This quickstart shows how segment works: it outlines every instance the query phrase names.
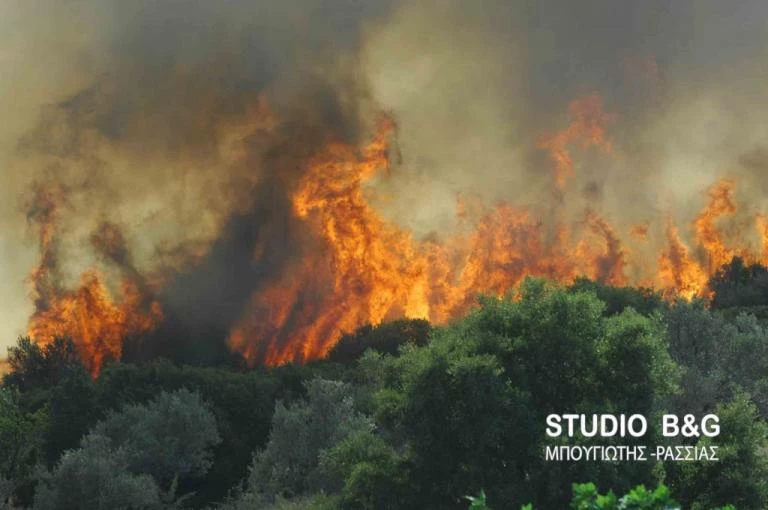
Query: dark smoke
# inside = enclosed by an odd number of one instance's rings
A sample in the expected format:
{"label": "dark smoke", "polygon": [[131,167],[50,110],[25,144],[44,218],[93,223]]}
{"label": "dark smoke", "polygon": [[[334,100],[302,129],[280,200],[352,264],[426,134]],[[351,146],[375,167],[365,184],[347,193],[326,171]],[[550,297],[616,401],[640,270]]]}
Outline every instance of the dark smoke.
{"label": "dark smoke", "polygon": [[[740,193],[759,209],[764,203],[767,124],[759,108],[765,101],[767,6],[761,0],[740,1],[738,10],[719,0],[651,0],[640,2],[543,0],[414,0],[164,1],[51,1],[18,3],[0,23],[0,85],[8,90],[0,99],[9,120],[0,130],[0,203],[1,277],[9,282],[1,297],[10,304],[2,320],[13,327],[2,335],[7,344],[25,328],[27,289],[24,276],[38,263],[49,270],[44,285],[67,287],[94,263],[129,279],[148,297],[162,302],[166,320],[149,338],[133,339],[124,350],[125,359],[140,360],[160,355],[193,363],[234,362],[224,342],[256,289],[280,279],[305,252],[319,248],[290,211],[289,196],[307,160],[330,138],[356,143],[369,136],[374,115],[384,109],[398,120],[398,154],[392,177],[374,183],[382,194],[394,198],[380,207],[386,216],[422,237],[438,238],[455,226],[456,193],[531,206],[543,220],[570,218],[582,224],[586,208],[625,230],[635,223],[657,224],[656,237],[663,238],[665,212],[672,209],[686,221],[701,204],[702,192],[719,175],[741,178]],[[619,152],[610,159],[585,153],[572,188],[553,198],[549,159],[536,145],[537,138],[565,125],[570,100],[598,93],[606,110],[618,118],[609,135]],[[616,258],[626,259],[614,232],[601,222],[587,220],[587,227],[610,240],[604,275]],[[57,225],[49,250],[38,253],[37,229]],[[271,128],[259,100],[262,93],[281,124]]]}

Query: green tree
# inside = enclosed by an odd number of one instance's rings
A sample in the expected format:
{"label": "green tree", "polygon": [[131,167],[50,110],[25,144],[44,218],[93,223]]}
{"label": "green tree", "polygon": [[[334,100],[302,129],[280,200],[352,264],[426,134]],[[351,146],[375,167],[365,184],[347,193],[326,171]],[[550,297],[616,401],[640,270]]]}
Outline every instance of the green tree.
{"label": "green tree", "polygon": [[756,510],[768,508],[768,427],[764,421],[759,419],[757,410],[747,394],[737,394],[731,402],[718,405],[713,411],[720,419],[720,435],[714,438],[703,438],[698,441],[697,446],[717,445],[719,461],[713,462],[668,463],[667,468],[667,480],[678,498],[692,510],[699,510],[729,503],[735,504],[740,510]]}
{"label": "green tree", "polygon": [[40,461],[42,455],[43,439],[47,417],[45,408],[33,414],[24,412],[19,403],[20,396],[17,390],[13,388],[0,387],[0,479],[3,483],[3,490],[0,496],[0,506],[6,503],[12,504],[14,493],[19,489],[29,484],[36,464]]}
{"label": "green tree", "polygon": [[720,309],[737,308],[743,310],[751,309],[763,312],[768,304],[768,269],[760,264],[747,265],[741,257],[734,257],[729,263],[724,265],[710,278],[709,285],[714,294],[711,304],[713,308]]}
{"label": "green tree", "polygon": [[[664,484],[659,484],[656,489],[651,491],[640,485],[632,489],[624,496],[619,498],[611,491],[601,495],[594,483],[574,483],[573,488],[573,496],[570,502],[570,509],[575,510],[681,510],[680,504],[674,500],[668,488]],[[731,504],[711,510],[737,510]],[[531,504],[523,506],[521,510],[534,510]]]}
{"label": "green tree", "polygon": [[9,347],[7,356],[10,372],[4,376],[4,384],[15,386],[24,391],[35,388],[48,388],[55,384],[73,367],[82,366],[75,345],[71,339],[57,337],[49,344],[42,347],[27,337],[20,337],[16,346]]}
{"label": "green tree", "polygon": [[116,413],[112,413],[94,427],[90,435],[106,438],[114,451],[121,451],[131,472],[151,475],[161,488],[168,489],[174,480],[205,475],[212,463],[212,447],[220,442],[215,419],[209,408],[205,405],[198,394],[182,389],[172,393],[163,392],[146,405],[128,405]]}
{"label": "green tree", "polygon": [[177,479],[204,476],[211,463],[211,450],[219,441],[215,418],[197,394],[183,389],[172,393],[163,392],[145,405],[132,404],[125,406],[118,412],[111,413],[83,438],[79,449],[66,451],[53,470],[42,474],[35,498],[34,507],[43,509],[92,508],[146,508],[162,502],[172,502],[176,497]]}
{"label": "green tree", "polygon": [[45,436],[45,458],[48,465],[52,467],[65,450],[76,448],[82,438],[94,424],[101,414],[96,401],[96,392],[95,383],[83,367],[77,366],[69,370],[55,386],[51,388],[48,407],[49,415]]}
{"label": "green tree", "polygon": [[276,398],[293,400],[304,394],[303,382],[309,372],[306,367],[290,365],[269,370],[259,369],[241,373],[227,368],[177,366],[165,360],[156,360],[139,366],[128,364],[113,364],[105,367],[96,383],[97,407],[100,413],[119,409],[127,403],[145,404],[162,391],[171,392],[184,388],[200,394],[215,417],[222,441],[213,451],[212,465],[204,478],[181,480],[179,490],[183,492],[195,492],[189,503],[198,507],[223,499],[231,488],[242,480],[246,474],[254,451],[266,446]]}
{"label": "green tree", "polygon": [[671,398],[668,406],[671,411],[681,414],[690,413],[700,415],[711,411],[716,404],[728,398],[728,389],[725,383],[725,376],[720,355],[720,346],[733,332],[731,327],[721,316],[706,309],[704,303],[699,301],[690,302],[680,301],[670,308],[664,317],[666,326],[668,349],[674,360],[685,369],[680,386],[684,390]]}
{"label": "green tree", "polygon": [[276,404],[269,441],[265,449],[255,454],[249,477],[248,488],[250,492],[265,494],[270,500],[279,495],[291,497],[308,493],[322,483],[318,468],[321,452],[333,447],[351,434],[372,429],[372,421],[356,410],[349,385],[336,381],[318,379],[307,382],[307,400],[286,405],[282,401]]}
{"label": "green tree", "polygon": [[407,458],[397,452],[381,438],[372,431],[367,430],[352,434],[331,449],[321,452],[319,469],[326,491],[339,494],[336,504],[341,510],[393,510],[416,507],[413,486],[409,480],[412,470]]}
{"label": "green tree", "polygon": [[[592,291],[578,292],[557,287],[537,279],[527,279],[513,298],[483,298],[478,309],[448,327],[435,329],[427,346],[406,348],[398,357],[370,353],[362,358],[361,366],[373,390],[379,434],[404,454],[418,505],[426,508],[455,506],[462,496],[484,487],[490,500],[503,508],[530,497],[544,507],[562,507],[570,497],[570,488],[564,480],[593,479],[626,491],[639,481],[656,482],[653,463],[552,463],[543,461],[543,447],[552,442],[544,433],[547,414],[564,412],[595,413],[628,411],[653,416],[664,402],[662,397],[674,391],[680,371],[666,350],[663,326],[658,316],[643,316],[631,309],[609,316],[604,313],[604,305]],[[650,443],[657,432],[653,429],[643,441]]]}
{"label": "green tree", "polygon": [[161,493],[155,481],[148,474],[133,474],[129,468],[129,460],[123,450],[114,450],[108,439],[102,436],[90,435],[84,439],[81,449],[67,451],[63,456],[52,473],[45,474],[40,480],[34,501],[34,510],[72,510],[91,509],[95,510],[142,509],[159,507],[161,500]]}
{"label": "green tree", "polygon": [[428,321],[417,319],[403,319],[376,325],[366,325],[359,328],[353,333],[343,335],[328,355],[328,361],[349,362],[359,359],[367,349],[372,349],[382,353],[396,354],[401,346],[408,345],[424,345],[431,331],[431,327]]}
{"label": "green tree", "polygon": [[576,279],[574,283],[569,286],[569,291],[577,293],[592,292],[605,304],[604,314],[609,316],[619,313],[630,307],[643,315],[648,315],[666,308],[666,303],[659,293],[649,288],[627,287],[618,287],[605,284],[582,277]]}

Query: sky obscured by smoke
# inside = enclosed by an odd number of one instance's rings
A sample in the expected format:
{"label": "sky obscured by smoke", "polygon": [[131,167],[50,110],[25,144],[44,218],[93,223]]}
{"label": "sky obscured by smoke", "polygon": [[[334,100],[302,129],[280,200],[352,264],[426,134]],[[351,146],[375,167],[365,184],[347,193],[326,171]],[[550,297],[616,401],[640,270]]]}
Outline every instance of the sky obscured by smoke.
{"label": "sky obscured by smoke", "polygon": [[[379,111],[391,113],[398,125],[396,163],[391,174],[372,182],[372,200],[388,217],[422,237],[454,229],[457,193],[491,203],[500,200],[533,207],[544,216],[556,201],[575,217],[588,206],[622,227],[675,215],[684,225],[704,201],[703,191],[719,177],[737,178],[739,199],[753,212],[767,210],[768,122],[763,112],[768,74],[768,4],[759,0],[732,3],[715,0],[462,1],[292,0],[277,2],[224,1],[10,0],[0,3],[0,303],[0,348],[24,332],[32,304],[27,276],[39,259],[36,231],[28,215],[35,185],[58,183],[68,196],[61,209],[59,248],[63,278],[76,283],[81,271],[99,261],[87,242],[96,225],[108,220],[123,229],[137,267],[172,266],[219,241],[232,217],[257,207],[261,214],[280,208],[280,195],[263,192],[289,182],[304,156],[329,132],[352,143],[366,139]],[[561,196],[551,193],[551,163],[536,140],[567,125],[569,102],[596,93],[615,120],[607,131],[614,149],[610,157],[586,154]],[[258,94],[284,122],[277,131],[271,130]],[[215,269],[201,286],[215,288]],[[222,301],[214,289],[210,300]]]}

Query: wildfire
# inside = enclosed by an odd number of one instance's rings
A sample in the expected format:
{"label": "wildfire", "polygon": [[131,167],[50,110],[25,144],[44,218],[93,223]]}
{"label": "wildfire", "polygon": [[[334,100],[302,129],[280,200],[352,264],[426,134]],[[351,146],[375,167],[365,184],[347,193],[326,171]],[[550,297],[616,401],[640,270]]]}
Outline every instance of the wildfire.
{"label": "wildfire", "polygon": [[[311,160],[293,197],[294,213],[317,233],[323,247],[310,254],[283,279],[255,294],[249,311],[230,337],[230,345],[252,362],[276,364],[324,357],[342,332],[397,316],[425,318],[441,324],[469,309],[479,293],[504,294],[530,273],[568,281],[582,274],[614,284],[625,284],[626,251],[609,222],[589,210],[581,224],[580,238],[574,242],[572,229],[562,224],[551,233],[529,211],[504,203],[483,212],[473,234],[451,236],[441,241],[415,241],[408,232],[381,218],[365,199],[364,184],[375,172],[389,168],[388,143],[394,133],[394,123],[385,117],[371,143],[358,151],[352,147],[332,141]],[[591,99],[570,108],[576,120],[563,140],[576,141],[581,135],[605,148],[610,146],[589,112],[600,111],[599,102]],[[463,220],[467,215],[467,201],[459,196],[457,216]]]}
{"label": "wildfire", "polygon": [[[274,364],[318,358],[326,354],[341,331],[350,330],[366,322],[377,323],[393,315],[426,316],[425,298],[415,291],[424,278],[424,262],[416,253],[410,235],[381,219],[366,201],[362,184],[377,171],[387,167],[388,140],[394,128],[393,122],[385,117],[372,143],[360,150],[331,140],[322,152],[311,159],[293,197],[293,206],[296,216],[309,224],[321,240],[321,250],[310,254],[286,280],[256,294],[253,299],[252,312],[232,334],[231,345],[240,349],[251,360],[263,358],[266,363]],[[258,351],[254,350],[253,338],[259,338]]]}
{"label": "wildfire", "polygon": [[[161,305],[157,302],[149,300],[142,292],[142,286],[129,276],[137,277],[136,271],[127,271],[122,283],[120,298],[116,303],[96,270],[86,271],[81,277],[81,285],[75,289],[61,288],[57,256],[57,230],[61,207],[66,204],[64,188],[54,185],[37,187],[28,218],[39,226],[41,261],[30,276],[37,310],[29,320],[28,335],[36,342],[45,346],[57,338],[69,338],[73,340],[87,369],[96,378],[106,360],[120,360],[124,339],[152,330],[162,317]],[[129,268],[129,256],[121,234],[114,225],[104,224],[91,236],[94,246],[101,250],[104,256],[118,262],[125,267]]]}
{"label": "wildfire", "polygon": [[122,297],[118,303],[114,302],[105,286],[95,272],[86,272],[82,277],[82,285],[78,288],[51,299],[48,307],[35,313],[31,319],[28,334],[35,342],[46,345],[58,337],[67,337],[75,341],[84,363],[94,377],[98,376],[105,360],[120,360],[123,342],[127,338],[149,331],[154,328],[162,316],[159,304],[154,302],[148,312],[141,311],[142,298],[134,284],[128,281],[123,282]]}
{"label": "wildfire", "polygon": [[677,228],[670,218],[667,223],[667,230],[666,234],[668,246],[666,250],[659,255],[658,262],[658,276],[662,287],[668,294],[677,294],[685,298],[690,299],[705,292],[708,275],[704,269],[690,254],[688,249],[681,239]]}
{"label": "wildfire", "polygon": [[[401,317],[424,318],[441,325],[469,310],[479,293],[502,295],[515,287],[526,275],[538,275],[569,283],[581,275],[614,285],[651,284],[669,297],[708,297],[707,278],[736,254],[752,261],[768,261],[768,220],[759,214],[754,221],[762,252],[756,255],[742,243],[732,247],[720,227],[737,213],[736,182],[726,179],[716,182],[708,191],[709,201],[687,228],[676,225],[670,215],[660,232],[647,222],[617,227],[597,211],[589,208],[575,218],[556,210],[556,220],[545,223],[533,209],[505,202],[490,206],[473,197],[457,196],[457,231],[416,240],[409,231],[384,218],[366,198],[366,186],[379,172],[391,172],[390,146],[397,133],[395,122],[385,115],[368,143],[358,147],[331,137],[308,158],[289,194],[293,219],[301,226],[303,251],[292,256],[286,267],[258,286],[229,335],[228,345],[251,363],[274,365],[324,358],[342,333],[362,325]],[[120,359],[124,338],[151,332],[163,319],[163,309],[134,265],[121,229],[106,221],[93,230],[90,243],[103,260],[120,269],[122,280],[115,297],[98,271],[85,271],[77,289],[62,288],[57,261],[58,220],[66,199],[66,189],[51,186],[39,188],[28,218],[38,227],[42,260],[32,273],[36,310],[29,323],[29,335],[43,345],[59,335],[74,338],[89,369],[95,377],[107,359]],[[563,194],[568,179],[575,174],[573,148],[596,148],[601,157],[610,157],[614,148],[606,130],[616,117],[604,112],[600,97],[590,96],[570,103],[570,122],[564,130],[539,139],[537,147],[548,152],[552,162],[554,189]],[[632,246],[652,246],[654,235],[665,240],[653,261],[640,261]],[[270,114],[271,124],[280,121]]]}
{"label": "wildfire", "polygon": [[615,120],[614,116],[603,112],[602,102],[599,96],[593,95],[572,102],[569,107],[570,124],[566,129],[551,136],[541,138],[538,147],[549,151],[553,166],[555,186],[559,189],[563,189],[568,179],[574,172],[574,163],[570,148],[575,142],[580,141],[583,148],[594,147],[605,153],[611,153],[611,143],[607,140],[605,130],[606,126]]}
{"label": "wildfire", "polygon": [[648,235],[648,230],[649,226],[648,223],[641,223],[632,226],[630,230],[630,235],[640,240],[646,240]]}

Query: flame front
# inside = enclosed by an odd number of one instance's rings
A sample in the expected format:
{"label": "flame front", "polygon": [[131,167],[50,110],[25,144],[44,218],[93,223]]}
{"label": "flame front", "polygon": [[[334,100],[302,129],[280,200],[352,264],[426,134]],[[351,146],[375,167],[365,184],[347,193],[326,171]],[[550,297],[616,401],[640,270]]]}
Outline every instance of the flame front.
{"label": "flame front", "polygon": [[[373,177],[384,179],[397,170],[390,160],[391,145],[398,135],[395,120],[383,115],[369,143],[357,147],[330,136],[306,159],[288,193],[291,219],[300,226],[301,252],[286,254],[285,264],[260,281],[236,323],[230,324],[228,346],[253,364],[277,365],[292,362],[304,362],[326,356],[342,333],[364,325],[401,317],[422,318],[441,325],[471,309],[480,293],[501,295],[513,289],[526,275],[538,275],[568,283],[583,275],[612,285],[651,285],[670,298],[708,297],[708,278],[735,255],[752,262],[768,262],[768,221],[760,214],[751,216],[755,241],[732,235],[734,221],[745,222],[735,198],[737,182],[726,178],[715,182],[706,193],[707,202],[690,225],[677,225],[670,214],[660,226],[648,221],[618,226],[596,208],[588,207],[576,216],[562,205],[576,171],[575,159],[587,150],[602,158],[616,158],[607,129],[617,118],[605,112],[600,97],[590,96],[574,101],[568,109],[570,121],[562,131],[539,138],[535,146],[548,154],[552,167],[550,184],[554,204],[546,221],[538,210],[503,201],[492,205],[458,194],[455,230],[419,239],[375,208],[369,194]],[[93,268],[81,274],[81,284],[72,288],[62,285],[57,258],[60,213],[66,205],[67,190],[53,186],[39,186],[28,218],[38,229],[41,259],[31,276],[36,310],[29,322],[29,336],[44,345],[59,335],[73,337],[90,371],[95,377],[107,359],[120,359],[124,339],[152,332],[163,320],[163,307],[133,262],[121,229],[105,220],[91,233],[91,243],[98,256],[120,272],[119,284],[108,285],[104,275]],[[228,153],[248,159],[248,150],[236,145]],[[271,111],[268,136],[279,121]],[[252,255],[256,265],[265,246],[261,245]],[[650,260],[646,254],[651,247],[660,247]]]}
{"label": "flame front", "polygon": [[[670,217],[663,229],[666,244],[654,264],[641,264],[633,280],[626,275],[634,254],[615,227],[596,212],[587,209],[580,220],[547,226],[529,210],[505,202],[492,207],[473,207],[482,211],[471,233],[449,235],[443,239],[415,240],[408,232],[381,217],[365,198],[365,180],[390,167],[388,145],[396,127],[390,119],[383,119],[371,143],[359,150],[332,140],[309,163],[293,199],[294,214],[313,228],[323,247],[307,255],[291,274],[254,295],[250,309],[230,336],[230,345],[253,363],[281,364],[324,357],[343,333],[366,323],[376,323],[395,317],[425,318],[440,325],[470,309],[479,293],[501,295],[515,287],[526,275],[538,275],[569,283],[581,275],[613,285],[641,284],[654,286],[668,297],[709,297],[708,278],[735,254],[754,262],[765,259],[743,246],[729,247],[716,223],[737,211],[733,198],[736,183],[727,179],[716,182],[708,192],[709,202],[692,223],[693,246],[687,246]],[[597,148],[602,155],[611,155],[612,146],[605,129],[616,117],[604,113],[598,96],[573,101],[569,109],[571,123],[562,131],[540,139],[537,146],[549,152],[553,167],[553,190],[562,193],[575,167],[570,147]],[[632,225],[626,233],[629,241],[645,242],[654,226],[643,223]],[[763,254],[768,250],[768,228],[763,216],[757,216],[755,226],[761,232]],[[471,207],[460,196],[456,216],[463,223]]]}

